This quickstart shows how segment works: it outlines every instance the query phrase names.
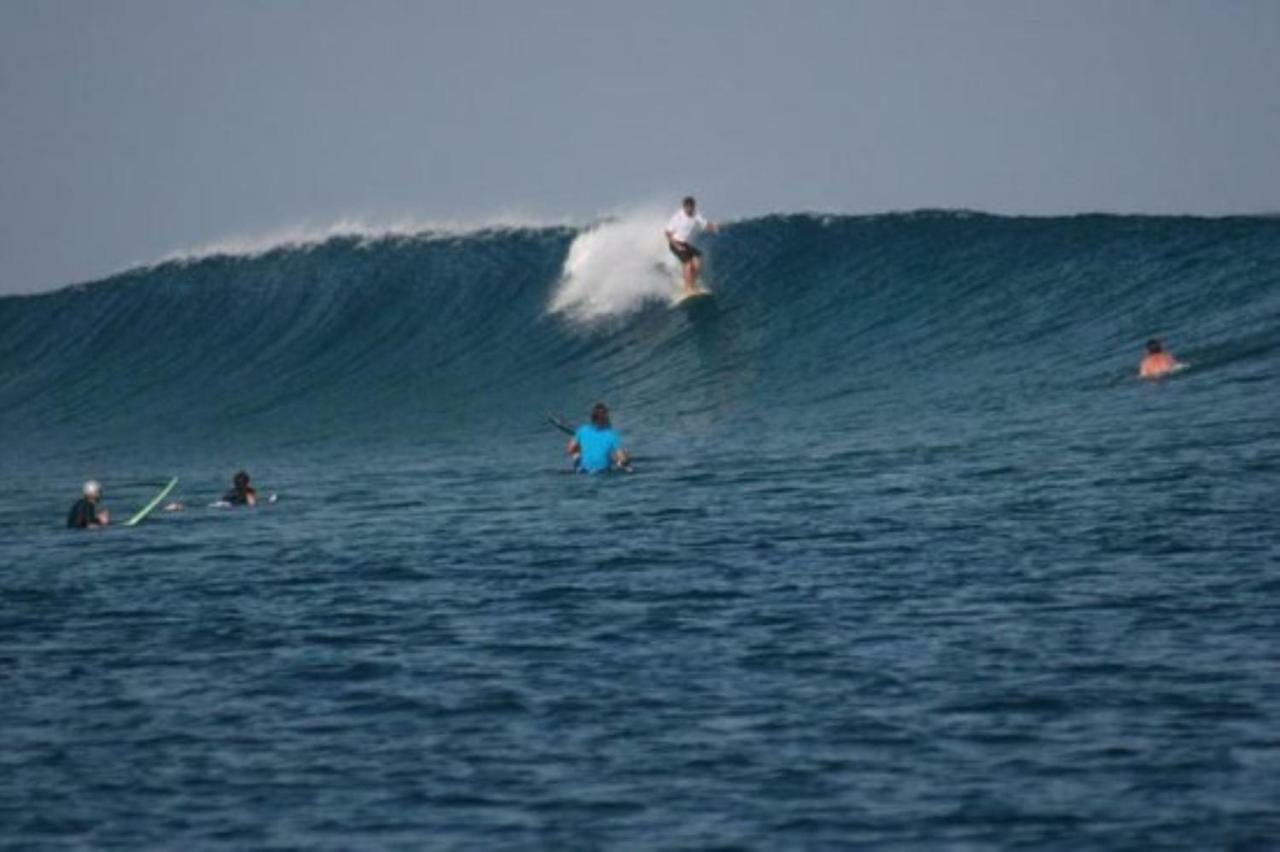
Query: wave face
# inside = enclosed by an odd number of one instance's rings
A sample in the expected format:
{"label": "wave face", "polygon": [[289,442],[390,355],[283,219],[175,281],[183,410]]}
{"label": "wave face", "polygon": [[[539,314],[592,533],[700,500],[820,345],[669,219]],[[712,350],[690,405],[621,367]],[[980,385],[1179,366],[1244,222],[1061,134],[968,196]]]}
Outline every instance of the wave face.
{"label": "wave face", "polygon": [[1145,338],[1161,334],[1198,375],[1218,373],[1220,382],[1251,382],[1275,372],[1280,293],[1280,220],[1265,218],[1212,219],[1089,216],[1040,220],[923,212],[865,217],[779,215],[732,223],[705,242],[715,303],[692,310],[669,306],[678,274],[661,241],[661,216],[631,216],[588,228],[506,228],[469,233],[342,237],[244,255],[167,262],[50,294],[0,299],[0,423],[14,452],[62,454],[89,445],[103,450],[139,442],[225,441],[229,434],[272,448],[346,440],[427,441],[483,432],[516,441],[541,430],[545,410],[579,412],[597,398],[608,399],[631,429],[688,430],[755,423],[767,428],[923,430],[976,422],[994,412],[1066,411],[1130,378]]}

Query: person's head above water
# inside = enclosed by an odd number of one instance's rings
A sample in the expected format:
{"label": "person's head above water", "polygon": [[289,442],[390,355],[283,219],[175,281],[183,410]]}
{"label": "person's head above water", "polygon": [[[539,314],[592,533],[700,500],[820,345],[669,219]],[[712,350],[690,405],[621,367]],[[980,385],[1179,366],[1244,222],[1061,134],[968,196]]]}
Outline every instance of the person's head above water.
{"label": "person's head above water", "polygon": [[94,480],[89,480],[84,483],[82,491],[85,498],[91,500],[97,500],[101,495],[101,484]]}
{"label": "person's head above water", "polygon": [[692,196],[686,196],[682,201],[682,207],[687,215],[693,215],[696,208],[696,199]]}
{"label": "person's head above water", "polygon": [[590,418],[593,425],[599,428],[608,428],[610,424],[609,410],[604,403],[598,402],[592,407]]}
{"label": "person's head above water", "polygon": [[248,473],[242,470],[236,473],[233,478],[233,485],[238,490],[244,491],[249,488],[250,478]]}
{"label": "person's head above water", "polygon": [[1152,338],[1147,341],[1144,354],[1139,365],[1139,376],[1143,378],[1150,378],[1164,375],[1185,366],[1177,362],[1172,353],[1165,348],[1162,341],[1157,338]]}

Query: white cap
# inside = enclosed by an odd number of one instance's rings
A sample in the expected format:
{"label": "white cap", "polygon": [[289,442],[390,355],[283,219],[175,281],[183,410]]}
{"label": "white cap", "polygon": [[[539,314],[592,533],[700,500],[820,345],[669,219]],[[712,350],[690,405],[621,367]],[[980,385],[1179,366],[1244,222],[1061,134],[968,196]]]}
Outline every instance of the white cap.
{"label": "white cap", "polygon": [[83,491],[84,496],[90,498],[95,498],[101,495],[101,486],[95,479],[84,482]]}

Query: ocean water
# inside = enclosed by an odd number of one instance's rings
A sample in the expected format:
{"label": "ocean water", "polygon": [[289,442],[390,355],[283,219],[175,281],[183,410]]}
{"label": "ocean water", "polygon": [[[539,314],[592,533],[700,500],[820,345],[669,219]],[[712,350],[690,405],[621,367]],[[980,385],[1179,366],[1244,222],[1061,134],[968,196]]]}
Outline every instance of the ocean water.
{"label": "ocean water", "polygon": [[[675,273],[663,251],[660,218],[628,217],[593,226],[339,237],[245,253],[193,255],[49,294],[0,300],[0,848],[915,849],[1270,849],[1280,844],[1280,393],[1280,218],[1024,218],[929,212],[872,217],[774,216],[732,223],[707,242],[712,303],[672,309]],[[604,399],[637,460],[634,475],[572,475],[548,412],[578,420]],[[118,521],[176,474],[188,511],[156,514],[136,528],[79,533],[61,526],[84,478],[99,478]],[[280,502],[254,510],[206,509],[241,467]],[[1157,383],[1134,378],[1143,342],[1160,335],[1188,368]]]}

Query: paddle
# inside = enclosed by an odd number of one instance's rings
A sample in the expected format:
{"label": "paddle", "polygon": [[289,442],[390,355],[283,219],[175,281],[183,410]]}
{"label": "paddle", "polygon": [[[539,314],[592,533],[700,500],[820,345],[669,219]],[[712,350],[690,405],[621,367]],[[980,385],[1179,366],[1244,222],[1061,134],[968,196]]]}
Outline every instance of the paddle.
{"label": "paddle", "polygon": [[559,418],[551,414],[547,414],[547,420],[553,427],[570,436],[574,436],[575,432],[571,427],[566,424],[562,418]]}

